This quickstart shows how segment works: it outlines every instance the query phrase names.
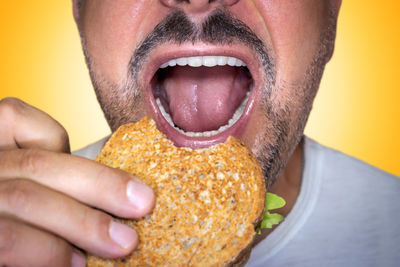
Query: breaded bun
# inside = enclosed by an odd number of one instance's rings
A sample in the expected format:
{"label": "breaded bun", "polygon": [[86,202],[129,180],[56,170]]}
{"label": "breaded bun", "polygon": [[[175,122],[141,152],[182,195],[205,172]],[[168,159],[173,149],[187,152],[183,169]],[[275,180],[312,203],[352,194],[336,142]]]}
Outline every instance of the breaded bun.
{"label": "breaded bun", "polygon": [[238,139],[231,137],[224,143],[204,149],[177,148],[157,129],[154,121],[146,117],[138,123],[123,125],[114,133],[96,159],[100,163],[129,172],[140,178],[154,190],[156,197],[155,208],[151,214],[139,220],[122,220],[136,230],[139,236],[139,247],[129,256],[115,260],[103,259],[90,255],[87,259],[87,266],[221,266],[244,265],[249,257],[256,226],[262,217],[266,192],[264,177],[255,157]]}

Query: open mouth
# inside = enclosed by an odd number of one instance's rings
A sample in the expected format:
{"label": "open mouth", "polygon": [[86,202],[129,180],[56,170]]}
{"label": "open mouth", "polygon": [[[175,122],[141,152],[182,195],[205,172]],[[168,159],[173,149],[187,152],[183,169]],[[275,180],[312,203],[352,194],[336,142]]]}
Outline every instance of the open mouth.
{"label": "open mouth", "polygon": [[178,146],[197,148],[205,147],[224,142],[228,136],[240,137],[245,129],[254,99],[254,93],[255,81],[246,61],[251,61],[237,55],[225,53],[221,54],[208,52],[198,55],[189,55],[179,55],[173,54],[158,60],[154,73],[150,80],[150,102],[154,118],[160,130]]}

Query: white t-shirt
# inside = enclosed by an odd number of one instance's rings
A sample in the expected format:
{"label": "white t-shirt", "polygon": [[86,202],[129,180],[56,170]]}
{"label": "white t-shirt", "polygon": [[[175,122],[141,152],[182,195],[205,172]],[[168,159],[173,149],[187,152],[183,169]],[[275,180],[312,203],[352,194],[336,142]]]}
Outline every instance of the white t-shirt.
{"label": "white t-shirt", "polygon": [[[281,224],[252,250],[251,256],[246,266],[256,267],[261,266],[293,266],[321,267],[341,266],[363,267],[374,266],[385,267],[400,266],[400,179],[356,159],[339,152],[323,146],[305,136],[304,141],[304,164],[301,188],[299,196],[292,210]],[[74,154],[93,159],[100,151],[106,140],[104,139]]]}

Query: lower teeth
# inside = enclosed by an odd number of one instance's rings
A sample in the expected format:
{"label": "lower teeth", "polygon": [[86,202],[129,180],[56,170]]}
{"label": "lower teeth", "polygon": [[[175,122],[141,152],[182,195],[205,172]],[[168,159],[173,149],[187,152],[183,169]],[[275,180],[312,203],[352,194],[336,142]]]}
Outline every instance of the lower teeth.
{"label": "lower teeth", "polygon": [[250,95],[250,91],[249,91],[239,107],[237,109],[230,120],[229,119],[228,124],[222,126],[217,130],[202,132],[186,132],[179,128],[175,126],[170,115],[166,112],[159,98],[156,99],[156,102],[161,112],[161,113],[166,120],[174,129],[187,136],[192,137],[210,137],[218,134],[226,130],[234,125],[239,119],[243,113],[248,101]]}

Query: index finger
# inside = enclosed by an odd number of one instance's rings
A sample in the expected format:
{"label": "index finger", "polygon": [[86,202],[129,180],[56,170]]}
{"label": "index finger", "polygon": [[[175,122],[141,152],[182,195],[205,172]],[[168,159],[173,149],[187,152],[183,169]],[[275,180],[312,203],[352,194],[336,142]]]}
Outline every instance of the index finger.
{"label": "index finger", "polygon": [[76,156],[40,150],[28,150],[20,149],[0,152],[0,179],[21,178],[29,179],[64,193],[80,201],[89,205],[106,211],[120,217],[131,218],[136,218],[141,217],[150,212],[154,205],[155,199],[154,194],[152,189],[143,183],[137,178],[119,169],[114,169],[90,160]]}
{"label": "index finger", "polygon": [[18,148],[38,148],[52,151],[65,152],[69,153],[70,151],[68,136],[64,128],[54,119],[44,112],[16,98],[5,98],[0,101],[0,150],[6,150]]}

